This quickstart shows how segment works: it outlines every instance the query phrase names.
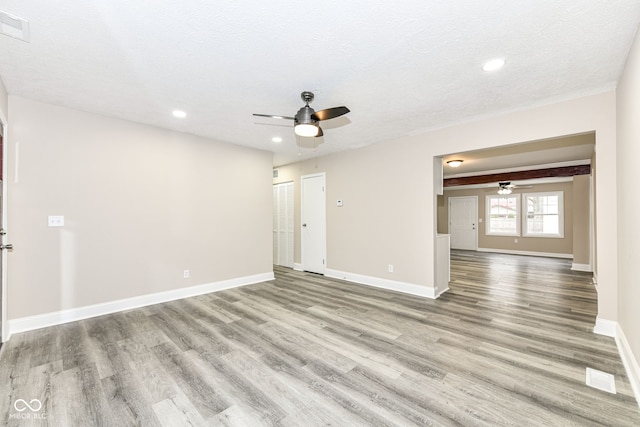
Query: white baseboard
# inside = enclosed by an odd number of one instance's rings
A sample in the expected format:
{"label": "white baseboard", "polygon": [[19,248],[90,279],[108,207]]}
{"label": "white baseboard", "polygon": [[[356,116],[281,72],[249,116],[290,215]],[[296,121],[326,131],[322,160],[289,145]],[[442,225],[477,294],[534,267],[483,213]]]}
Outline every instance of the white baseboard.
{"label": "white baseboard", "polygon": [[13,334],[61,324],[122,311],[199,295],[267,281],[275,279],[273,272],[266,273],[232,279],[162,292],[103,303],[32,316],[8,320],[9,333],[7,339]]}
{"label": "white baseboard", "polygon": [[534,256],[545,257],[562,258],[567,259],[573,259],[573,254],[552,253],[544,252],[525,251],[513,250],[502,249],[484,248],[477,248],[477,252],[483,252],[498,253],[518,255]]}
{"label": "white baseboard", "polygon": [[632,388],[636,401],[640,408],[640,367],[631,349],[624,333],[619,324],[617,326],[616,344]]}
{"label": "white baseboard", "polygon": [[594,333],[614,338],[619,353],[632,388],[637,403],[640,407],[640,367],[636,358],[631,349],[624,333],[618,322],[605,319],[598,317],[596,320],[596,324],[593,329]]}
{"label": "white baseboard", "polygon": [[303,271],[302,264],[300,263],[294,263],[293,268],[296,271]]}
{"label": "white baseboard", "polygon": [[330,269],[326,269],[325,276],[365,285],[409,294],[432,299],[435,299],[448,290],[448,288],[436,293],[435,289],[430,287],[403,282],[391,280],[351,273]]}
{"label": "white baseboard", "polygon": [[593,271],[591,265],[589,264],[584,264],[572,263],[572,265],[571,270],[585,272],[591,272]]}
{"label": "white baseboard", "polygon": [[616,338],[618,326],[616,321],[607,320],[600,317],[596,317],[596,323],[593,329],[593,333],[610,337]]}

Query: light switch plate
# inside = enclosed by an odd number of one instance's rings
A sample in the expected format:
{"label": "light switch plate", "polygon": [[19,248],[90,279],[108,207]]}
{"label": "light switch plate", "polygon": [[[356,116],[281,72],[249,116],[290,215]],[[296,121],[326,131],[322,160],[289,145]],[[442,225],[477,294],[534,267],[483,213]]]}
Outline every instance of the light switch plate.
{"label": "light switch plate", "polygon": [[48,216],[48,226],[51,227],[63,227],[64,225],[64,216],[58,215],[54,216]]}

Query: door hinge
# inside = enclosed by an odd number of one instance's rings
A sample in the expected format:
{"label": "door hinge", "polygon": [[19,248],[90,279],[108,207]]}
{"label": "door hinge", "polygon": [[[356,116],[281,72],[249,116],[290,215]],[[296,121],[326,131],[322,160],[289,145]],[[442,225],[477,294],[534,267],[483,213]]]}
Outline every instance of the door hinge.
{"label": "door hinge", "polygon": [[323,258],[322,262],[323,266],[325,264],[325,260]]}

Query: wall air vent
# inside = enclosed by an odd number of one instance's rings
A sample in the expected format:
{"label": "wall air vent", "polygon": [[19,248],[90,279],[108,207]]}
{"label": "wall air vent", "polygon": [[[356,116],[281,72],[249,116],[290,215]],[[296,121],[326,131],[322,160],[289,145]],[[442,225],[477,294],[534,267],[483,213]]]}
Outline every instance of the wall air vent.
{"label": "wall air vent", "polygon": [[274,169],[273,172],[273,178],[278,178],[279,174],[279,170],[278,169]]}
{"label": "wall air vent", "polygon": [[0,33],[10,37],[18,39],[26,42],[30,42],[29,26],[29,22],[25,19],[9,14],[3,11],[0,11]]}

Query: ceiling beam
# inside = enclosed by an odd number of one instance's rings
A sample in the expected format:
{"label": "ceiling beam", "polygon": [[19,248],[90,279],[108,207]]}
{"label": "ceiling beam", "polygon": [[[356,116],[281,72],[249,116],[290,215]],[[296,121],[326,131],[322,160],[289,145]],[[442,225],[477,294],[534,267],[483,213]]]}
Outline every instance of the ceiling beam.
{"label": "ceiling beam", "polygon": [[543,169],[511,172],[452,178],[444,178],[444,187],[483,184],[510,181],[517,181],[533,179],[557,177],[569,177],[577,175],[587,175],[591,173],[591,169],[590,165],[580,165],[576,166],[569,166]]}

